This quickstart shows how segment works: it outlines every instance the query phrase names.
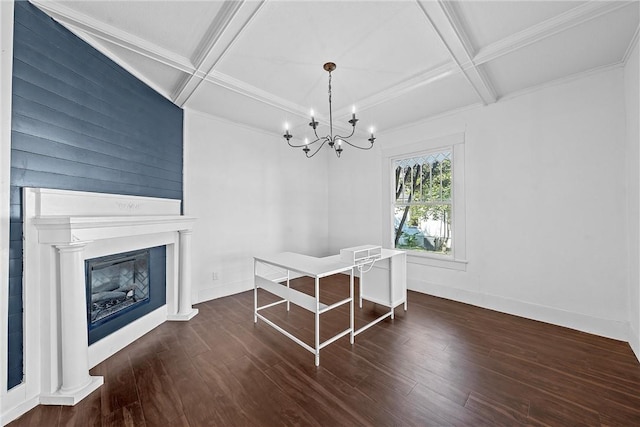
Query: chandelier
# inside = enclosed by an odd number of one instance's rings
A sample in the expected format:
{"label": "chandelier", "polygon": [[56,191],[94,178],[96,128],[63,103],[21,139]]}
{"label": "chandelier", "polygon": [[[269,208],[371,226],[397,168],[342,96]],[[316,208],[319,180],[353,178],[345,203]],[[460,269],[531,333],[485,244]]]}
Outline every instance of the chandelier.
{"label": "chandelier", "polygon": [[339,158],[343,150],[343,143],[358,149],[365,150],[371,149],[374,144],[375,138],[373,133],[374,129],[370,127],[370,132],[369,145],[362,147],[347,140],[355,134],[356,123],[360,120],[356,118],[355,106],[352,111],[352,117],[348,122],[352,127],[351,132],[348,136],[334,135],[333,129],[332,112],[332,101],[331,74],[336,68],[336,63],[328,62],[323,65],[324,70],[329,73],[328,86],[329,112],[329,134],[322,137],[318,136],[318,123],[315,119],[313,110],[311,110],[311,121],[308,125],[313,128],[315,139],[312,141],[305,137],[303,144],[298,145],[291,142],[293,135],[289,133],[288,124],[285,124],[285,133],[283,136],[287,141],[288,145],[294,148],[302,148],[307,158],[313,157],[326,144],[333,149]]}

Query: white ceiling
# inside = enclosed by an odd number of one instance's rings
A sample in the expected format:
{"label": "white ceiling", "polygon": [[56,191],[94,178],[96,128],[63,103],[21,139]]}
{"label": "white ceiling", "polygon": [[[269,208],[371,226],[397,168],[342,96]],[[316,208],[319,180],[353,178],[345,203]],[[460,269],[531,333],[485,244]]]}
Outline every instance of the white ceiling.
{"label": "white ceiling", "polygon": [[354,104],[364,129],[388,130],[469,106],[497,102],[500,98],[591,71],[623,64],[638,36],[640,1],[338,1],[256,1],[69,1],[31,0],[34,4],[116,61],[178,105],[280,134],[284,121],[291,123],[293,133],[307,132],[309,111],[312,107],[322,125],[328,118],[327,74],[321,67],[328,60],[338,64],[332,75],[334,122],[346,125]]}

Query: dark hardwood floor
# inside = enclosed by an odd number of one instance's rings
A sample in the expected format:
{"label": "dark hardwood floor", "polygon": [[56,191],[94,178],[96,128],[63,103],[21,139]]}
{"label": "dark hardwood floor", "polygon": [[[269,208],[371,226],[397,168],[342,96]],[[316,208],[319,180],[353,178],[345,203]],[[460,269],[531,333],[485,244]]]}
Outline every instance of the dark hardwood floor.
{"label": "dark hardwood floor", "polygon": [[[253,324],[253,291],[196,305],[201,313],[189,322],[167,322],[91,370],[94,375],[104,375],[105,384],[75,407],[37,406],[9,426],[277,426],[285,425],[322,426],[496,426],[640,426],[640,366],[627,343],[616,341],[409,291],[409,310],[396,309],[396,320],[387,319],[358,336],[352,347],[347,336],[321,350],[321,367],[315,368],[313,355],[264,323]],[[312,344],[313,315],[294,306],[288,315],[282,305],[269,309],[269,317]],[[324,338],[348,326],[347,307],[322,315],[321,332]],[[335,301],[348,292],[348,277],[336,276],[322,281],[322,298]],[[380,308],[366,302],[357,325],[381,312]],[[312,290],[309,280],[299,279],[297,288]],[[269,302],[270,295],[260,293],[261,302]]]}

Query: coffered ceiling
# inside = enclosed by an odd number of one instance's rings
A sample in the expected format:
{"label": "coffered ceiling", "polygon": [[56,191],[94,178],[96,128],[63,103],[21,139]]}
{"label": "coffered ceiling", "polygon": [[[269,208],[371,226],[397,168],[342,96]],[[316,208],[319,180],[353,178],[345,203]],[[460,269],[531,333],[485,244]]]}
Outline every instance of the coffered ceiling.
{"label": "coffered ceiling", "polygon": [[309,110],[314,108],[317,120],[326,122],[328,117],[327,92],[328,75],[321,66],[328,60],[338,64],[332,76],[334,122],[346,124],[354,104],[364,128],[392,129],[474,105],[487,105],[541,86],[624,63],[639,35],[639,1],[344,1],[311,0],[307,1],[252,0],[240,1],[69,1],[31,0],[37,6],[178,105],[279,134],[285,121],[291,122],[293,134],[307,130]]}

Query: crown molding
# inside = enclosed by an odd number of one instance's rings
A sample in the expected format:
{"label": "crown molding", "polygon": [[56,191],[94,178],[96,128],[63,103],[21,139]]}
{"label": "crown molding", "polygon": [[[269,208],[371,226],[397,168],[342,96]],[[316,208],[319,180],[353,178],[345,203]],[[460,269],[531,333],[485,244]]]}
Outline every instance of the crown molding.
{"label": "crown molding", "polygon": [[212,73],[215,67],[244,30],[250,25],[264,4],[266,0],[255,1],[249,0],[238,1],[227,1],[208,29],[200,44],[197,53],[193,56],[198,59],[197,65],[194,72],[181,81],[174,92],[174,101],[177,105],[182,107],[194,93],[207,76]]}
{"label": "crown molding", "polygon": [[64,28],[66,28],[78,37],[93,47],[99,47],[99,51],[117,64],[146,85],[170,101],[173,102],[170,94],[165,89],[160,87],[150,79],[121,58],[117,53],[110,49],[110,47],[101,43],[92,36],[81,30],[67,23]]}
{"label": "crown molding", "polygon": [[74,27],[75,32],[82,32],[126,49],[186,73],[193,73],[194,67],[189,59],[154,44],[146,40],[85,15],[59,3],[42,0],[30,0],[30,2],[64,26]]}
{"label": "crown molding", "polygon": [[184,107],[186,120],[189,120],[189,115],[194,116],[199,116],[208,120],[211,120],[230,125],[254,132],[271,136],[278,138],[282,138],[281,133],[272,130],[268,130],[263,128],[251,125],[246,123],[234,121],[226,118],[221,117],[212,113],[205,112],[186,106],[188,107]]}
{"label": "crown molding", "polygon": [[618,63],[604,65],[576,73],[553,80],[512,92],[502,97],[500,100],[508,100],[539,91],[549,88],[566,84],[573,81],[582,79],[590,76],[620,68],[624,66],[623,61],[616,62]]}
{"label": "crown molding", "polygon": [[[577,73],[535,86],[530,87],[511,93],[500,98],[497,102],[501,102],[526,95],[552,87],[562,85],[577,80],[601,73],[617,69],[623,67],[623,62],[598,67],[585,71]],[[422,125],[440,119],[461,114],[467,111],[476,109],[487,106],[479,102],[460,107],[408,123],[399,125],[395,127],[383,130],[385,132],[379,132],[381,137],[382,136],[413,127]]]}
{"label": "crown molding", "polygon": [[438,120],[449,117],[458,115],[468,111],[486,107],[486,105],[481,102],[478,102],[470,104],[464,106],[449,110],[410,122],[386,129],[382,132],[379,132],[381,138],[386,135],[405,130],[410,128],[419,126]]}
{"label": "crown molding", "polygon": [[584,4],[575,7],[565,12],[517,33],[511,35],[480,49],[476,56],[472,59],[472,63],[477,66],[498,58],[511,52],[586,22],[637,2],[613,2],[592,0]]}

